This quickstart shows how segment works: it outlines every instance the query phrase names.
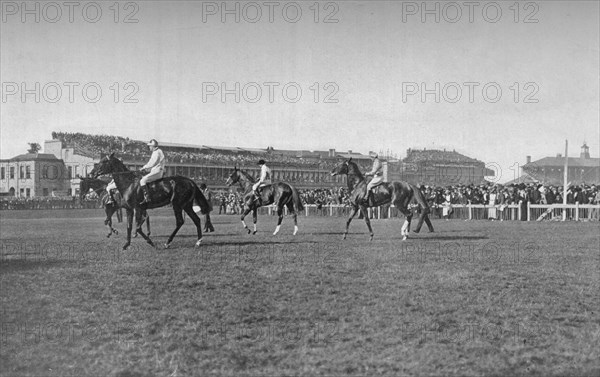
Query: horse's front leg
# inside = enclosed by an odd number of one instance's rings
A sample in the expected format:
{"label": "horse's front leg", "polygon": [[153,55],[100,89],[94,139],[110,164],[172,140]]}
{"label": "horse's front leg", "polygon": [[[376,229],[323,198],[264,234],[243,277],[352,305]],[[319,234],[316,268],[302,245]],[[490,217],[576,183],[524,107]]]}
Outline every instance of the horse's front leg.
{"label": "horse's front leg", "polygon": [[250,213],[251,209],[250,207],[249,207],[245,209],[241,216],[241,221],[244,228],[244,229],[248,230],[247,231],[249,235],[251,232],[249,228],[247,226],[244,220],[246,216]]}
{"label": "horse's front leg", "polygon": [[278,231],[279,233],[280,228],[283,218],[283,205],[279,204],[278,205],[277,210],[278,218],[278,222],[275,230],[273,234],[273,235],[277,235]]}
{"label": "horse's front leg", "polygon": [[253,229],[253,234],[254,236],[257,232],[257,208],[255,207],[252,212],[253,212],[253,225],[254,231]]}
{"label": "horse's front leg", "polygon": [[131,236],[133,224],[133,219],[134,215],[133,210],[128,208],[126,211],[127,219],[127,239],[125,245],[123,246],[123,250],[125,250],[130,246],[131,240]]}
{"label": "horse's front leg", "polygon": [[356,205],[354,205],[353,209],[350,214],[346,222],[346,226],[345,231],[343,235],[343,239],[346,239],[349,229],[350,224],[352,220],[356,215],[358,213],[359,207]]}
{"label": "horse's front leg", "polygon": [[146,213],[145,213],[147,228],[147,235],[149,236],[151,235],[151,231],[150,220],[149,216],[146,211]]}
{"label": "horse's front leg", "polygon": [[135,213],[136,217],[136,233],[141,235],[146,241],[149,244],[154,247],[154,245],[151,239],[144,233],[142,229],[145,218],[146,211],[139,209],[137,209]]}

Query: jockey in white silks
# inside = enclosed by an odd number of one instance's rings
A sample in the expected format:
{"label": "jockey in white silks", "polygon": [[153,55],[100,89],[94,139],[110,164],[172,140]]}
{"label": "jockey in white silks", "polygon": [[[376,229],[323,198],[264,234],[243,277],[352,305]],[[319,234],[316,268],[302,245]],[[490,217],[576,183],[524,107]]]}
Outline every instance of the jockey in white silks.
{"label": "jockey in white silks", "polygon": [[112,190],[117,189],[116,183],[115,183],[114,179],[106,186],[106,190],[108,193],[108,197],[107,204],[109,205],[114,204],[114,199],[112,195]]}
{"label": "jockey in white silks", "polygon": [[142,167],[141,172],[145,175],[139,180],[144,194],[144,200],[139,204],[146,204],[150,202],[150,198],[149,191],[146,184],[161,179],[163,176],[165,168],[165,157],[161,149],[158,148],[158,143],[154,138],[148,143],[149,149],[153,152],[148,163]]}
{"label": "jockey in white silks", "polygon": [[265,160],[261,159],[258,162],[259,165],[261,165],[261,171],[259,181],[253,185],[253,190],[256,197],[259,202],[261,201],[260,194],[258,190],[259,188],[271,184],[271,180],[272,174],[271,170],[266,164]]}
{"label": "jockey in white silks", "polygon": [[372,154],[371,156],[373,160],[373,165],[371,171],[365,174],[365,176],[373,176],[373,179],[368,183],[367,188],[367,200],[371,194],[371,190],[383,182],[383,167],[381,163],[378,158],[378,154]]}

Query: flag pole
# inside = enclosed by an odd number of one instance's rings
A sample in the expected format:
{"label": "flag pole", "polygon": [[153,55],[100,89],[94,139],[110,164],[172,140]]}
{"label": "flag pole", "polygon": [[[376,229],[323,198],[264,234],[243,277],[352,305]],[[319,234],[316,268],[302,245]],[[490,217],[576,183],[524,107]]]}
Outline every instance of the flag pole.
{"label": "flag pole", "polygon": [[[565,205],[566,207],[567,201],[567,195],[568,173],[568,140],[565,140],[565,160],[564,165],[563,186],[563,205]],[[566,221],[567,212],[565,208],[563,208],[562,219],[564,221]]]}

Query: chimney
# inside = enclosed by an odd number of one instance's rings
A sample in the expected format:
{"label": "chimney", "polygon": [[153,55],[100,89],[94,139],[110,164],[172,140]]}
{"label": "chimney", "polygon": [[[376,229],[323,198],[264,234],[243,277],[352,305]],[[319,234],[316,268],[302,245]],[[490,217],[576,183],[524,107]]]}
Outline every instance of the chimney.
{"label": "chimney", "polygon": [[331,157],[335,157],[335,149],[329,149],[329,155],[327,156]]}
{"label": "chimney", "polygon": [[584,143],[581,148],[580,158],[585,159],[589,159],[590,157],[589,148],[584,140]]}
{"label": "chimney", "polygon": [[562,158],[562,154],[558,153],[557,153],[556,157],[558,158]]}
{"label": "chimney", "polygon": [[352,154],[352,150],[348,150],[348,154]]}
{"label": "chimney", "polygon": [[526,156],[526,162],[527,164],[531,163],[531,156]]}

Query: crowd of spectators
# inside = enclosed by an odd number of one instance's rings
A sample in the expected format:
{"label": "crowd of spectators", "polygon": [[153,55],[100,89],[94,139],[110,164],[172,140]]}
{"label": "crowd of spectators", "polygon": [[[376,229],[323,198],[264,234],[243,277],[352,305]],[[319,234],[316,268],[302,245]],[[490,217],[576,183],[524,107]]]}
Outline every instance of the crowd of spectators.
{"label": "crowd of spectators", "polygon": [[456,163],[481,163],[478,160],[465,156],[455,151],[437,150],[431,149],[429,150],[425,149],[421,150],[409,149],[407,151],[407,157],[403,161],[407,163],[433,162]]}
{"label": "crowd of spectators", "polygon": [[21,198],[23,197],[16,198],[13,197],[9,198],[2,198],[0,201],[0,210],[28,210],[51,209],[63,209],[86,208],[97,208],[97,204],[95,201],[88,207],[83,207],[86,205],[80,202],[77,197],[35,197]]}

